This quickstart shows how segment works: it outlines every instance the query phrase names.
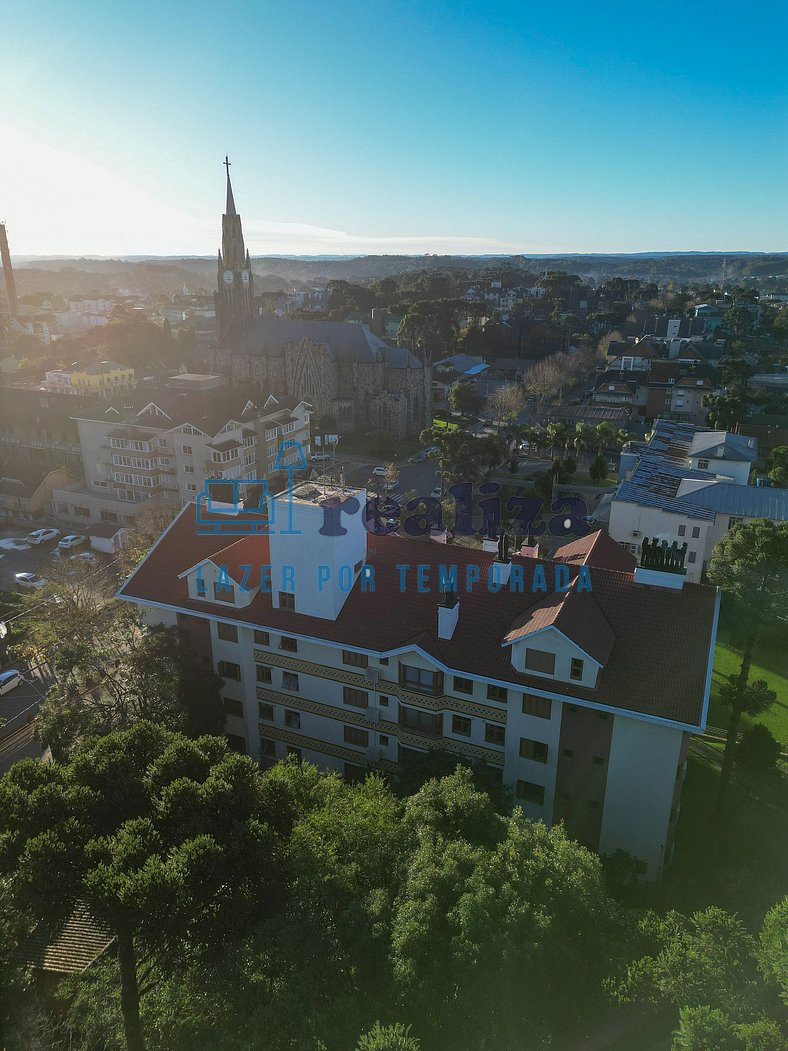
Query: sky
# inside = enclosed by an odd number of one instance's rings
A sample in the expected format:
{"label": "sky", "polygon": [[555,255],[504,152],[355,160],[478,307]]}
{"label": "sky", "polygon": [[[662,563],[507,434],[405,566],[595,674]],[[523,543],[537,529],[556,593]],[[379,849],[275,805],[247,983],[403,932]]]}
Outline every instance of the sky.
{"label": "sky", "polygon": [[251,254],[501,253],[788,250],[788,5],[783,0],[648,2],[452,2],[397,0],[210,0],[110,0],[0,0],[0,220],[6,221],[12,254],[113,256],[134,254],[211,255],[219,247],[226,153],[230,156],[235,197]]}

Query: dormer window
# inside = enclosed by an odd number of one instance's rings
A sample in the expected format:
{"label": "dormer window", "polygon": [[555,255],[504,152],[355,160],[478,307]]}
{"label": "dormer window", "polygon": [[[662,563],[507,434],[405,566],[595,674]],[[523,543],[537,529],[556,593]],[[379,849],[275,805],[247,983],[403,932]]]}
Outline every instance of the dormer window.
{"label": "dormer window", "polygon": [[235,588],[227,583],[216,581],[213,586],[215,600],[220,602],[231,603],[235,603]]}
{"label": "dormer window", "polygon": [[709,467],[709,459],[698,459],[698,469],[703,470],[707,470]]}
{"label": "dormer window", "polygon": [[196,578],[196,592],[198,596],[204,598],[207,594],[207,586],[205,580],[199,573]]}
{"label": "dormer window", "polygon": [[525,650],[525,669],[541,674],[554,675],[555,671],[555,654],[545,651],[529,648]]}
{"label": "dormer window", "polygon": [[584,661],[579,658],[572,658],[570,668],[570,679],[577,681],[582,681],[583,675]]}

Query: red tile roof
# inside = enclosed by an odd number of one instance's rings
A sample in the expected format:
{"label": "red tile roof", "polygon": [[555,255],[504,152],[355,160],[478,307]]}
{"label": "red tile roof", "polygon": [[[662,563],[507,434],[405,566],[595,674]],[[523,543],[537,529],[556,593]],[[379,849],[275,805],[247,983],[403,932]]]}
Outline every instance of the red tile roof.
{"label": "red tile roof", "polygon": [[[354,587],[335,621],[272,608],[271,595],[261,592],[242,610],[188,597],[187,582],[177,574],[209,557],[222,564],[221,552],[231,547],[224,536],[196,536],[194,505],[188,505],[120,590],[121,597],[255,626],[385,653],[415,645],[449,668],[484,678],[511,683],[522,689],[541,690],[690,725],[700,725],[716,606],[715,588],[687,582],[680,591],[635,584],[632,573],[589,563],[594,606],[575,604],[590,597],[584,593],[576,595],[566,623],[586,652],[607,655],[595,689],[514,671],[504,639],[515,621],[548,600],[542,591],[532,592],[533,576],[538,560],[514,557],[513,562],[523,568],[524,590],[489,592],[485,578],[494,556],[479,550],[450,545],[415,544],[405,537],[368,535],[368,562],[375,570],[375,591]],[[437,638],[438,566],[458,566],[460,607],[457,627],[451,640]],[[243,556],[251,563],[268,563],[267,538],[247,537]],[[428,565],[431,592],[421,593],[415,588],[415,565]],[[482,577],[469,594],[465,589],[466,566],[479,566]],[[541,560],[550,587],[557,564]],[[412,566],[402,591],[398,563]],[[571,579],[577,576],[577,565],[567,561]]]}
{"label": "red tile roof", "polygon": [[578,565],[633,572],[637,562],[635,557],[603,531],[599,530],[586,536],[557,548],[553,554],[553,560]]}
{"label": "red tile roof", "polygon": [[577,590],[574,581],[568,591],[551,593],[517,617],[504,638],[505,643],[513,643],[545,628],[553,627],[573,641],[586,653],[602,665],[606,664],[615,642],[615,635],[591,593]]}

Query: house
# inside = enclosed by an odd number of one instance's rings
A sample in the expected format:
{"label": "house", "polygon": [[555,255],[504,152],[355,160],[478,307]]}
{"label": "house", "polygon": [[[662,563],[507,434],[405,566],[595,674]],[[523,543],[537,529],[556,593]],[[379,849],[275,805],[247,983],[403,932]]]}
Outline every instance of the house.
{"label": "house", "polygon": [[[494,553],[367,532],[364,491],[304,484],[269,501],[268,515],[206,513],[187,505],[120,590],[117,597],[143,607],[148,622],[177,626],[198,660],[221,676],[230,745],[267,765],[291,753],[355,779],[375,766],[388,771],[436,748],[485,764],[491,777],[509,788],[529,817],[551,824],[562,820],[570,834],[603,855],[623,848],[644,861],[654,879],[670,859],[685,769],[688,735],[705,727],[719,595],[713,588],[685,582],[682,573],[653,572],[600,533],[564,544],[551,560],[508,554],[504,544]],[[325,527],[340,518],[343,532]]]}
{"label": "house", "polygon": [[131,390],[135,383],[134,369],[112,360],[105,360],[87,364],[81,367],[75,365],[67,369],[52,370],[45,373],[44,388],[50,391],[78,395],[106,396],[121,391]]}
{"label": "house", "polygon": [[[621,460],[621,481],[609,504],[609,533],[618,542],[637,555],[641,554],[643,537],[687,544],[686,579],[699,582],[712,557],[716,544],[731,526],[763,517],[776,522],[788,521],[788,490],[755,487],[747,484],[752,465],[757,456],[755,439],[723,432],[701,430],[691,425],[659,419],[656,423],[650,442],[624,449]],[[595,516],[602,521],[598,508]]]}
{"label": "house", "polygon": [[[139,389],[133,399],[112,399],[108,407],[99,402],[99,409],[75,416],[84,468],[84,482],[68,488],[59,486],[53,493],[55,518],[65,526],[82,528],[100,523],[132,527],[139,511],[149,504],[167,503],[176,508],[195,498],[206,478],[234,485],[242,496],[253,489],[258,481],[271,478],[278,471],[279,442],[284,438],[299,443],[298,455],[310,448],[310,406],[301,401],[219,386],[218,377],[180,372],[157,390]],[[286,467],[297,453],[293,450],[286,452]]]}
{"label": "house", "polygon": [[77,482],[77,478],[62,467],[51,468],[11,461],[0,465],[0,524],[21,526],[30,530],[47,521],[51,515],[52,495],[56,489]]}

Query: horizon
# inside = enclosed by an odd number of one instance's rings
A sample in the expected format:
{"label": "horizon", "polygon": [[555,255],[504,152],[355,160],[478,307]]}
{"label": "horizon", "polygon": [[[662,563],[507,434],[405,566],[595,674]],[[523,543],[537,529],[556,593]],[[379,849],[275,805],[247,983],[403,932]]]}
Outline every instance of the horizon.
{"label": "horizon", "polygon": [[[0,204],[14,258],[210,257],[218,245],[224,196],[223,157],[229,152],[234,190],[247,244],[255,257],[355,257],[369,255],[584,255],[782,252],[788,248],[788,209],[775,190],[775,177],[788,163],[788,145],[782,132],[788,96],[781,47],[788,21],[785,7],[761,3],[743,23],[738,4],[661,5],[658,20],[647,6],[620,18],[616,6],[571,4],[558,26],[550,12],[503,1],[484,13],[458,3],[370,5],[345,0],[327,10],[296,1],[270,20],[267,5],[171,3],[106,10],[78,2],[68,7],[45,0],[33,10],[19,0],[7,0],[0,12],[0,33],[6,43],[0,82],[6,104],[0,132],[12,163],[0,170]],[[661,27],[681,25],[667,45]],[[90,60],[75,65],[75,51]]]}

